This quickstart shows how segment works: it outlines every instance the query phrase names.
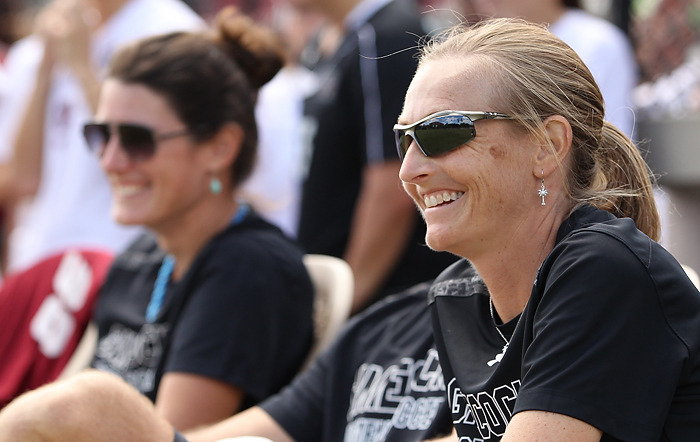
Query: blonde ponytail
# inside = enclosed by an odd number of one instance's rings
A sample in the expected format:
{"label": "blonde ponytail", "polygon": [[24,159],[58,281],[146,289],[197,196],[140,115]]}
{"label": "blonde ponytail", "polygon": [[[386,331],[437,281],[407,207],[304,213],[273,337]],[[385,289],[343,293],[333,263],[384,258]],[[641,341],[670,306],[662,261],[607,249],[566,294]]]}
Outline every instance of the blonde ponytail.
{"label": "blonde ponytail", "polygon": [[588,202],[619,217],[628,217],[633,219],[638,228],[651,238],[658,241],[660,234],[660,223],[653,192],[653,174],[636,146],[616,127],[607,121],[603,124],[599,147],[596,151],[596,163],[601,166],[596,181],[602,181],[604,185],[602,189],[595,189],[596,186],[591,186]]}

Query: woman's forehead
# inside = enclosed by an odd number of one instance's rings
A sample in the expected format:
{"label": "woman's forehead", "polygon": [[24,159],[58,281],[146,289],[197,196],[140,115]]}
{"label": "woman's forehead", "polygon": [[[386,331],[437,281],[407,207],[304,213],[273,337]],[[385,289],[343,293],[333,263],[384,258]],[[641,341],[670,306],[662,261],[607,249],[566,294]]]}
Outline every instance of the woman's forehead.
{"label": "woman's forehead", "polygon": [[160,94],[146,86],[138,83],[125,83],[117,79],[109,78],[103,84],[100,95],[97,115],[122,118],[126,121],[142,121],[167,120],[177,118],[166,99]]}
{"label": "woman's forehead", "polygon": [[416,74],[407,94],[407,101],[417,99],[424,100],[427,96],[435,100],[443,102],[447,105],[458,106],[458,109],[467,110],[493,110],[494,100],[497,96],[495,93],[498,87],[498,76],[494,75],[492,65],[482,60],[478,57],[458,57],[454,58],[443,58],[429,61],[421,65]]}

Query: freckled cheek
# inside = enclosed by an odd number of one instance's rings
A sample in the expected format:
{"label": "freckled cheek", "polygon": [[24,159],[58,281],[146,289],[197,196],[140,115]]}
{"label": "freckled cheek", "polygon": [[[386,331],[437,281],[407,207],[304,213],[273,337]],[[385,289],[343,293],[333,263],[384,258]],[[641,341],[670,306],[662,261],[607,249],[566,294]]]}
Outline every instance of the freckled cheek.
{"label": "freckled cheek", "polygon": [[[492,212],[497,208],[501,208],[507,205],[506,199],[504,195],[496,191],[493,183],[488,178],[480,177],[471,184],[464,198],[462,197],[465,206],[465,213],[468,213],[470,217],[470,222],[474,222],[474,217],[488,216],[487,214]],[[494,175],[491,180],[496,179]]]}
{"label": "freckled cheek", "polygon": [[506,150],[504,147],[500,146],[493,146],[489,148],[489,153],[493,159],[501,159],[505,158],[506,154]]}

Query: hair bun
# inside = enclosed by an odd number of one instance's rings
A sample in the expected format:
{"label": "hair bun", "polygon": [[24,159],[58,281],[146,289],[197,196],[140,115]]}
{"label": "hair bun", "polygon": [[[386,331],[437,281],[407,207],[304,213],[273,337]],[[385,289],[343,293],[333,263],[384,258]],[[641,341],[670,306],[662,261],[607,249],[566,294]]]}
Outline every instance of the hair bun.
{"label": "hair bun", "polygon": [[256,23],[249,17],[241,13],[234,6],[227,6],[217,14],[214,24],[217,40],[223,51],[237,63],[246,74],[252,87],[258,89],[274,77],[285,63],[285,52],[283,44],[272,30]]}

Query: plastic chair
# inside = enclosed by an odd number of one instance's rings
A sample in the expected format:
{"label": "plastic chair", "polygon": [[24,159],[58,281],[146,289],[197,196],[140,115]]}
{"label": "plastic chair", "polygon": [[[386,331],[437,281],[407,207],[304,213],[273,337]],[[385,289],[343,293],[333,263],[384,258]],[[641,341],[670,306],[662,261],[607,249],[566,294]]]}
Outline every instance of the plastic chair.
{"label": "plastic chair", "polygon": [[342,259],[326,255],[308,254],[302,258],[313,283],[315,291],[314,308],[314,342],[304,365],[306,366],[324,349],[333,341],[347,320],[350,314],[354,289],[354,277],[350,266]]}
{"label": "plastic chair", "polygon": [[699,277],[697,272],[692,268],[686,265],[682,265],[682,266],[689,278],[700,291],[700,277]]}

